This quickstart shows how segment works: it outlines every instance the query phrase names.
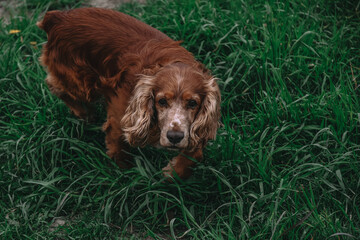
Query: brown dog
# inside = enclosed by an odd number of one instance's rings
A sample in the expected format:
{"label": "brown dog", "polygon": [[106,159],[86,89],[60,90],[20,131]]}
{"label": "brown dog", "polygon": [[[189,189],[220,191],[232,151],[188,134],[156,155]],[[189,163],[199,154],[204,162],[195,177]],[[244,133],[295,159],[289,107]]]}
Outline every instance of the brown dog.
{"label": "brown dog", "polygon": [[220,93],[216,81],[202,65],[194,59],[193,55],[163,33],[125,14],[111,10],[95,8],[84,8],[65,11],[49,11],[37,25],[47,33],[48,41],[43,50],[41,61],[47,68],[48,74],[46,81],[51,92],[63,100],[76,116],[86,119],[91,113],[91,102],[102,96],[107,100],[107,120],[103,128],[106,133],[107,154],[116,161],[120,167],[126,167],[130,157],[126,152],[129,146],[159,145],[171,149],[177,149],[181,152],[163,169],[163,173],[172,175],[174,170],[179,177],[185,178],[191,175],[190,167],[194,165],[193,158],[197,161],[202,160],[202,151],[208,140],[215,138],[220,112]]}

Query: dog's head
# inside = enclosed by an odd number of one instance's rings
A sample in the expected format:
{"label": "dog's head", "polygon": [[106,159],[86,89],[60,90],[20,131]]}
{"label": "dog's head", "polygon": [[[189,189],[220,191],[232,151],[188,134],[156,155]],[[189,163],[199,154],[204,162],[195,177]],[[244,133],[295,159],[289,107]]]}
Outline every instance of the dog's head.
{"label": "dog's head", "polygon": [[205,144],[210,139],[214,139],[216,134],[220,112],[220,92],[215,79],[210,76],[200,67],[196,67],[181,63],[174,63],[161,68],[153,75],[141,75],[125,113],[122,122],[125,137],[130,144],[136,146],[143,146],[149,143],[149,139],[155,137],[150,135],[158,135],[160,145],[167,148],[184,149],[191,150]]}

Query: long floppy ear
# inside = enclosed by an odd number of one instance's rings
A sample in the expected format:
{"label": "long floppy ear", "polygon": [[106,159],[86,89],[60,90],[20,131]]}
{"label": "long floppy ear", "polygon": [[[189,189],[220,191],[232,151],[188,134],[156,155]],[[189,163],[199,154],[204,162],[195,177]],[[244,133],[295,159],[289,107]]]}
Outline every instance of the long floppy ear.
{"label": "long floppy ear", "polygon": [[191,147],[194,148],[204,146],[208,140],[215,139],[217,130],[219,126],[220,110],[221,97],[218,85],[217,85],[215,77],[206,81],[205,88],[206,95],[203,100],[201,107],[197,115],[195,120],[192,125],[190,130],[191,142]]}
{"label": "long floppy ear", "polygon": [[154,111],[154,98],[153,94],[154,82],[155,77],[151,76],[141,75],[139,80],[133,91],[133,94],[129,102],[129,104],[121,121],[121,125],[124,132],[124,136],[131,146],[145,146],[149,137],[150,130],[155,124],[153,119]]}

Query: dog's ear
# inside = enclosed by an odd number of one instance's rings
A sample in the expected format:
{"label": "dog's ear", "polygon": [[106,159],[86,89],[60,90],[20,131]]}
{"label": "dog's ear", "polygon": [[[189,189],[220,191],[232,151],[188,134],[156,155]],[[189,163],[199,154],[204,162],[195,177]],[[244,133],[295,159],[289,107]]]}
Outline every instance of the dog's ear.
{"label": "dog's ear", "polygon": [[124,136],[131,146],[146,146],[149,135],[152,131],[150,130],[155,127],[156,123],[153,116],[154,114],[154,101],[153,90],[155,85],[154,76],[141,75],[139,80],[133,92],[133,94],[129,102],[129,104],[121,121],[121,125],[124,132]]}
{"label": "dog's ear", "polygon": [[204,98],[198,113],[195,120],[192,125],[190,130],[191,142],[191,147],[196,147],[200,145],[205,145],[208,140],[215,139],[218,126],[219,126],[220,110],[221,95],[215,78],[212,78],[208,80],[207,79],[204,88],[206,94]]}

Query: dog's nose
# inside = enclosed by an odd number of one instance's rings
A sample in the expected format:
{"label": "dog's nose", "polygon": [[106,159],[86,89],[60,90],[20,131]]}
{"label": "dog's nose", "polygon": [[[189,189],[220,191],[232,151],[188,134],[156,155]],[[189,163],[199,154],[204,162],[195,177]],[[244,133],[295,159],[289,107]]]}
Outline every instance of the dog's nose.
{"label": "dog's nose", "polygon": [[168,131],[167,133],[167,137],[169,141],[173,144],[176,144],[180,142],[184,137],[184,132],[178,131]]}

